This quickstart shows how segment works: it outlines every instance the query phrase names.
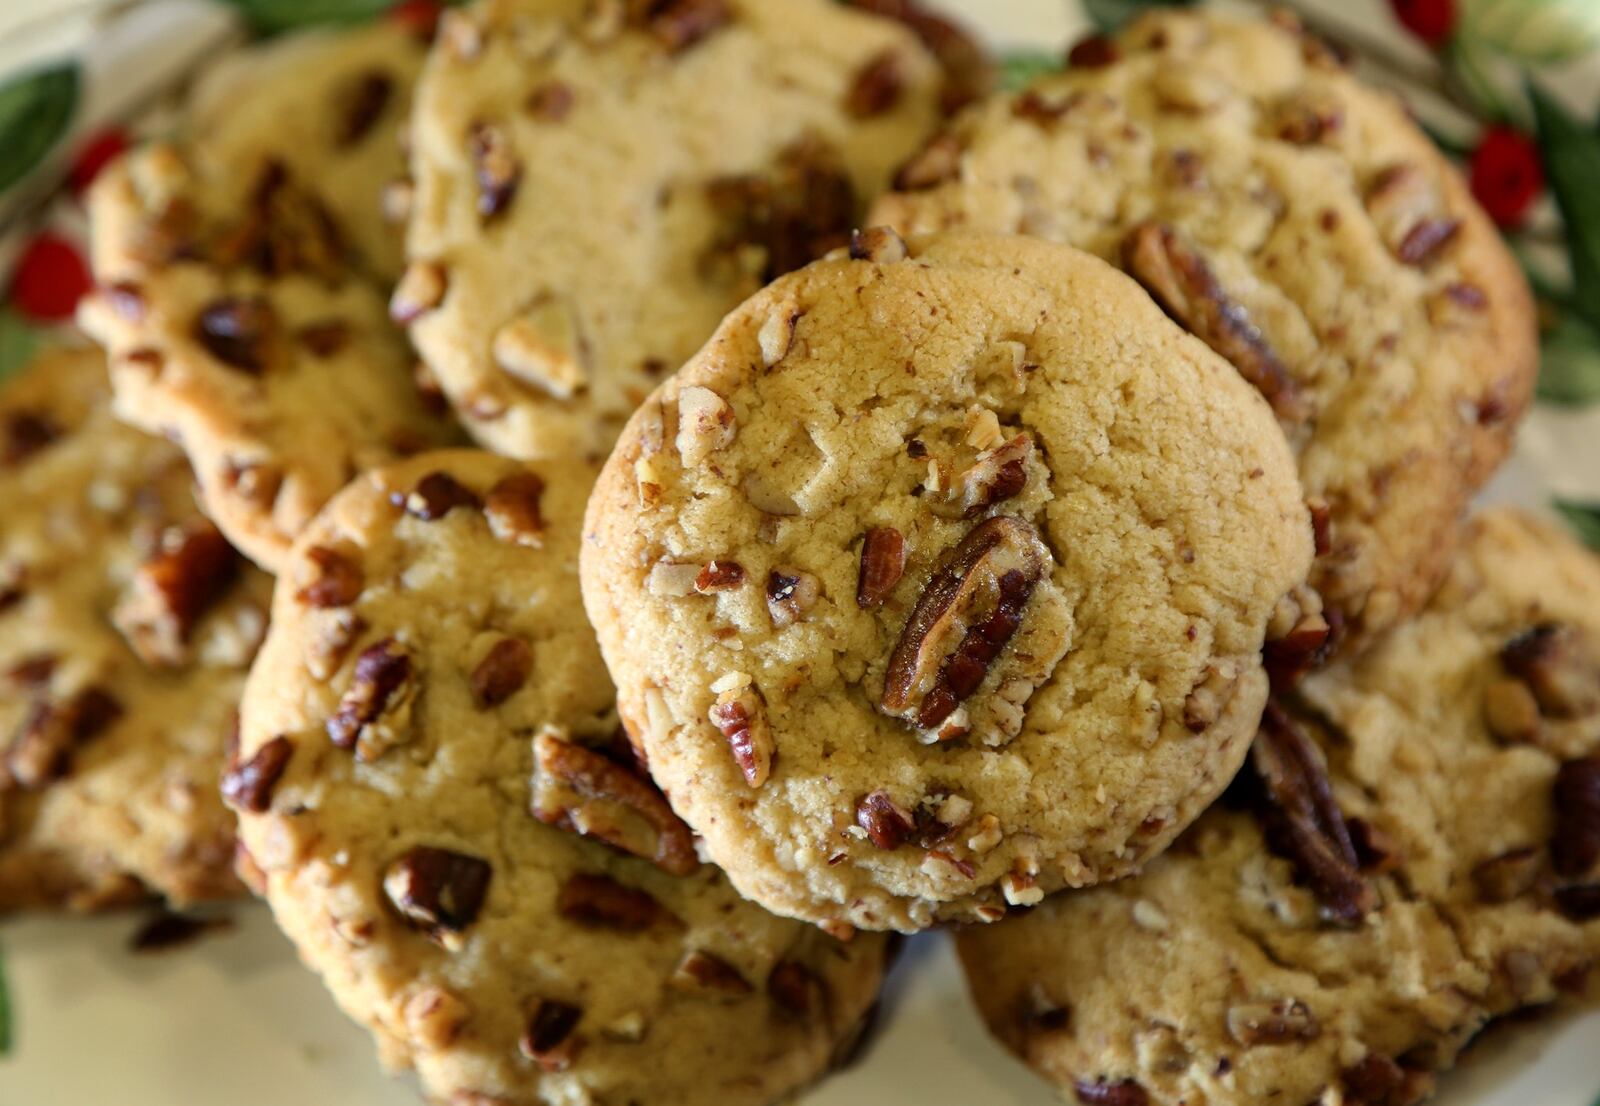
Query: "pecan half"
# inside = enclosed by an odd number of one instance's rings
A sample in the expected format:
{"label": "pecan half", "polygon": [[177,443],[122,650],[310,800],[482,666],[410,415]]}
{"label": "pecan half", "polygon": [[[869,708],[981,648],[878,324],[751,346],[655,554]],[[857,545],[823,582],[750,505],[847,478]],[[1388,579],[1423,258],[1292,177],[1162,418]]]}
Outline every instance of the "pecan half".
{"label": "pecan half", "polygon": [[527,1027],[519,1041],[519,1049],[525,1057],[533,1061],[547,1074],[568,1070],[582,1047],[584,1041],[573,1032],[583,1016],[582,1008],[574,1005],[547,999],[539,999],[529,1017]]}
{"label": "pecan half", "polygon": [[827,987],[825,981],[800,963],[793,961],[779,961],[768,975],[767,993],[779,1008],[791,1014],[802,1017],[827,1004]]}
{"label": "pecan half", "polygon": [[272,794],[294,751],[294,747],[287,737],[280,735],[263,744],[248,761],[232,763],[224,774],[221,784],[222,797],[229,807],[237,811],[260,814],[269,810]]}
{"label": "pecan half", "polygon": [[856,599],[860,609],[872,609],[882,605],[903,576],[906,559],[904,536],[894,527],[874,527],[867,530],[863,536]]}
{"label": "pecan half", "polygon": [[562,917],[584,926],[628,932],[639,932],[650,928],[658,922],[673,918],[653,897],[644,891],[627,887],[604,875],[579,873],[571,876],[563,886],[558,899],[558,910]]}
{"label": "pecan half", "polygon": [[492,533],[501,540],[535,548],[542,547],[545,525],[541,512],[541,503],[546,485],[541,477],[531,472],[521,472],[504,477],[492,486],[484,501],[484,513]]}
{"label": "pecan half", "polygon": [[867,60],[854,77],[845,95],[845,111],[857,119],[871,118],[891,111],[900,100],[904,89],[905,77],[900,57],[893,49],[885,49]]}
{"label": "pecan half", "polygon": [[124,711],[121,705],[108,691],[91,685],[63,702],[37,701],[5,753],[5,767],[12,782],[26,790],[38,789],[69,774],[73,749],[92,739],[118,719]]}
{"label": "pecan half", "polygon": [[1541,850],[1528,846],[1510,850],[1480,863],[1473,870],[1472,875],[1480,900],[1492,903],[1505,903],[1532,892],[1538,884],[1541,866]]}
{"label": "pecan half", "polygon": [[480,858],[446,849],[417,845],[389,865],[383,880],[384,891],[398,912],[413,926],[428,931],[437,938],[446,934],[459,934],[476,920],[486,896],[492,873],[491,865]]}
{"label": "pecan half", "polygon": [[1149,221],[1135,228],[1123,242],[1123,267],[1149,291],[1170,316],[1232,364],[1266,399],[1280,418],[1299,421],[1306,413],[1296,382],[1243,307],[1228,296],[1206,260],[1171,227]]}
{"label": "pecan half", "polygon": [[1036,585],[1044,577],[1050,557],[1034,526],[1013,516],[995,516],[973,527],[924,588],[889,659],[880,706],[885,713],[905,718],[926,731],[946,721],[979,688],[993,663],[1021,625],[1023,611]]}
{"label": "pecan half", "polygon": [[760,788],[770,777],[775,748],[762,697],[752,684],[722,691],[710,709],[710,719],[727,741],[734,758],[748,786],[752,788]]}
{"label": "pecan half", "polygon": [[264,297],[251,295],[221,297],[208,303],[196,317],[194,333],[197,341],[214,357],[224,364],[252,375],[259,375],[267,369],[278,332],[278,318],[275,309]]}
{"label": "pecan half", "polygon": [[1275,701],[1269,701],[1252,752],[1252,763],[1264,786],[1265,802],[1260,812],[1263,832],[1269,846],[1294,864],[1297,874],[1308,883],[1329,918],[1353,924],[1377,905],[1376,891],[1359,871],[1360,861],[1328,779],[1320,751],[1301,727]]}
{"label": "pecan half", "polygon": [[731,998],[749,993],[752,988],[735,967],[722,958],[703,950],[691,950],[680,961],[668,982],[677,989],[700,993],[715,992]]}
{"label": "pecan half", "polygon": [[61,437],[62,431],[47,415],[29,411],[7,412],[0,420],[0,465],[17,466]]}
{"label": "pecan half", "polygon": [[643,857],[669,873],[686,876],[699,868],[692,835],[657,789],[624,766],[595,751],[573,743],[549,727],[533,739],[535,765],[530,812],[541,822],[600,840],[625,853]]}
{"label": "pecan half", "polygon": [[857,209],[854,183],[835,150],[818,139],[809,137],[784,148],[769,174],[722,177],[706,184],[707,201],[727,229],[714,243],[702,261],[715,273],[727,264],[742,273],[752,249],[760,262],[750,274],[763,284],[801,267],[829,251],[848,244]]}
{"label": "pecan half", "polygon": [[173,527],[163,534],[158,549],[136,570],[128,590],[111,614],[112,620],[141,659],[151,666],[178,666],[187,659],[187,645],[197,621],[225,592],[238,573],[239,557],[217,528],[208,521],[199,520],[185,527]]}
{"label": "pecan half", "polygon": [[1561,876],[1574,878],[1600,872],[1600,790],[1600,753],[1586,757],[1567,761],[1558,768],[1553,787],[1555,825],[1551,848],[1555,870]]}
{"label": "pecan half", "polygon": [[410,493],[391,492],[391,502],[416,518],[426,521],[437,521],[455,508],[464,507],[476,510],[482,505],[479,497],[453,477],[443,471],[434,471],[421,477]]}
{"label": "pecan half", "polygon": [[1112,1082],[1103,1077],[1094,1081],[1079,1080],[1074,1082],[1074,1090],[1079,1101],[1087,1106],[1148,1106],[1149,1095],[1138,1082],[1128,1078]]}
{"label": "pecan half", "polygon": [[326,729],[333,744],[341,748],[355,748],[359,759],[374,760],[390,747],[407,739],[410,722],[410,705],[415,692],[414,663],[406,647],[391,637],[371,645],[356,658],[351,684],[334,714],[327,722]]}
{"label": "pecan half", "polygon": [[334,549],[322,546],[311,546],[306,550],[305,559],[311,570],[312,576],[296,594],[298,601],[316,608],[346,607],[355,602],[364,588],[364,575],[359,565],[350,557]]}
{"label": "pecan half", "polygon": [[896,850],[910,836],[916,826],[913,814],[893,799],[886,791],[880,790],[868,794],[858,802],[856,810],[856,821],[877,848],[888,851]]}
{"label": "pecan half", "polygon": [[515,637],[502,637],[494,643],[472,671],[470,681],[475,700],[480,708],[486,709],[499,705],[516,693],[526,682],[532,670],[533,656],[531,648],[525,640]]}
{"label": "pecan half", "polygon": [[1507,672],[1527,684],[1538,703],[1541,714],[1547,717],[1569,719],[1600,712],[1600,663],[1592,654],[1582,633],[1573,626],[1555,623],[1543,623],[1515,636],[1501,650],[1500,661]]}
{"label": "pecan half", "polygon": [[1449,216],[1437,186],[1427,172],[1418,165],[1403,163],[1391,166],[1377,175],[1366,195],[1366,206],[1385,242],[1400,261],[1410,266],[1425,267],[1435,260],[1458,235],[1461,221]]}

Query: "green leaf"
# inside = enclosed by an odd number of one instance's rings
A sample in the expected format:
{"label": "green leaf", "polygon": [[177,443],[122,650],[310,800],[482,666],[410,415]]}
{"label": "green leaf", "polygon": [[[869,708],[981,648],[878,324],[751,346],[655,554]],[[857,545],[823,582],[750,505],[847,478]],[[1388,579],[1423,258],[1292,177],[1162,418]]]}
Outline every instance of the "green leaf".
{"label": "green leaf", "polygon": [[1461,34],[1525,63],[1544,64],[1569,60],[1600,48],[1600,5],[1591,0],[1465,0],[1462,11]]}
{"label": "green leaf", "polygon": [[38,333],[14,311],[8,308],[0,308],[0,381],[21,368],[30,361],[38,345]]}
{"label": "green leaf", "polygon": [[19,76],[0,87],[0,192],[5,191],[24,177],[53,149],[69,127],[77,105],[81,87],[76,64],[62,64]]}
{"label": "green leaf", "polygon": [[10,1054],[14,1037],[9,990],[4,970],[3,958],[0,958],[0,1058]]}
{"label": "green leaf", "polygon": [[1082,0],[1082,6],[1086,14],[1101,32],[1113,32],[1143,11],[1158,7],[1191,7],[1195,0]]}
{"label": "green leaf", "polygon": [[1563,406],[1584,407],[1600,402],[1600,333],[1581,319],[1564,313],[1553,327],[1543,335],[1537,393],[1541,400]]}
{"label": "green leaf", "polygon": [[394,0],[225,0],[233,7],[239,10],[254,29],[261,34],[272,34],[314,24],[363,22],[377,17],[393,5]]}
{"label": "green leaf", "polygon": [[1587,545],[1593,549],[1600,550],[1600,503],[1582,503],[1572,500],[1556,497],[1553,501],[1554,506],[1564,519]]}
{"label": "green leaf", "polygon": [[1530,81],[1529,96],[1534,109],[1544,166],[1549,184],[1563,216],[1576,306],[1593,326],[1600,327],[1600,136],[1573,116]]}
{"label": "green leaf", "polygon": [[1063,67],[1062,57],[1058,54],[1034,51],[1017,51],[1005,55],[1000,62],[1000,82],[1003,89],[1013,91],[1022,88],[1041,76],[1061,71]]}

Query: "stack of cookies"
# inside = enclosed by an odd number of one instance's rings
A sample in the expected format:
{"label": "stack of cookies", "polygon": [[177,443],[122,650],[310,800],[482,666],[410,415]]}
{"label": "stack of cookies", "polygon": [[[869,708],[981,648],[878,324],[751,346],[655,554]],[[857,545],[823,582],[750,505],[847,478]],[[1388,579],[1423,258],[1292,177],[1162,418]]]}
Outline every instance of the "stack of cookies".
{"label": "stack of cookies", "polygon": [[1294,23],[1163,12],[1074,48],[1069,69],[1017,92],[991,92],[981,54],[944,20],[889,0],[480,0],[447,13],[430,39],[393,24],[305,34],[251,49],[215,74],[181,135],[134,151],[100,177],[90,199],[96,291],[79,313],[94,349],[53,353],[0,393],[0,775],[0,907],[98,908],[158,895],[179,907],[252,889],[391,1066],[415,1068],[430,1099],[459,1106],[776,1103],[826,1074],[860,1038],[899,934],[952,924],[976,1003],[998,1038],[1082,1103],[1412,1103],[1491,1018],[1594,992],[1600,952],[1600,563],[1537,519],[1468,505],[1507,453],[1538,367],[1532,303],[1515,263],[1449,166],[1391,98],[1363,87]]}

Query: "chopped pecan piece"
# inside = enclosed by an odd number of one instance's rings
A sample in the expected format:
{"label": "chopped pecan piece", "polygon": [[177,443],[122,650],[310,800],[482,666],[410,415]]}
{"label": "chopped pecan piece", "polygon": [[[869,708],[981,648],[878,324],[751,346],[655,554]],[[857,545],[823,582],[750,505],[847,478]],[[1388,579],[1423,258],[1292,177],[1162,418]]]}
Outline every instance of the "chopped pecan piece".
{"label": "chopped pecan piece", "polygon": [[589,387],[588,344],[581,328],[581,322],[571,302],[566,297],[546,296],[496,331],[491,348],[494,361],[510,375],[561,400],[570,400]]}
{"label": "chopped pecan piece", "polygon": [[61,435],[62,431],[47,415],[29,411],[16,411],[5,414],[0,423],[0,462],[7,466],[18,465],[49,445]]}
{"label": "chopped pecan piece", "polygon": [[1574,626],[1545,622],[1514,637],[1501,650],[1500,659],[1505,670],[1528,685],[1537,700],[1541,712],[1545,717],[1569,719],[1600,712],[1600,663],[1591,652],[1583,635]]}
{"label": "chopped pecan piece", "polygon": [[635,22],[646,27],[654,38],[671,54],[680,53],[704,39],[732,20],[732,14],[724,0],[628,0],[630,15]]}
{"label": "chopped pecan piece", "polygon": [[1070,47],[1066,55],[1068,65],[1073,68],[1103,68],[1115,64],[1120,58],[1120,50],[1115,41],[1105,34],[1092,33],[1081,38]]}
{"label": "chopped pecan piece", "polygon": [[434,521],[442,518],[455,508],[464,507],[476,510],[482,505],[479,497],[446,472],[435,471],[421,477],[410,493],[391,492],[391,502],[413,516],[424,521]]}
{"label": "chopped pecan piece", "polygon": [[222,596],[237,575],[240,558],[212,523],[200,519],[186,527],[173,527],[163,534],[158,548],[137,570],[127,591],[111,614],[112,620],[141,659],[151,666],[176,666],[186,661],[188,640],[202,615]]}
{"label": "chopped pecan piece", "polygon": [[872,609],[882,605],[898,583],[904,573],[906,553],[903,535],[893,527],[874,527],[867,530],[863,536],[856,599],[860,609]]}
{"label": "chopped pecan piece", "polygon": [[348,92],[339,123],[336,143],[341,148],[349,148],[360,141],[372,130],[393,95],[393,80],[382,71],[371,71],[359,75]]}
{"label": "chopped pecan piece", "polygon": [[857,211],[854,183],[834,150],[815,138],[796,142],[781,152],[771,173],[764,176],[747,175],[720,178],[707,183],[707,200],[727,227],[705,258],[712,267],[730,260],[741,272],[751,246],[759,254],[760,264],[751,275],[764,284],[848,243]]}
{"label": "chopped pecan piece", "polygon": [[36,790],[69,773],[73,749],[97,736],[124,713],[121,705],[109,692],[91,685],[63,702],[37,701],[5,753],[5,767],[11,780],[23,790]]}
{"label": "chopped pecan piece", "polygon": [[1226,1023],[1229,1034],[1237,1042],[1248,1047],[1314,1040],[1320,1035],[1320,1026],[1310,1010],[1301,1001],[1281,999],[1274,1001],[1252,1002],[1237,1004],[1229,1008],[1226,1015]]}
{"label": "chopped pecan piece", "polygon": [[644,891],[627,887],[604,875],[578,873],[570,877],[560,890],[558,910],[562,917],[584,926],[628,932],[640,932],[671,916],[653,897]]}
{"label": "chopped pecan piece", "polygon": [[1050,557],[1033,525],[1013,516],[995,516],[975,526],[960,542],[947,562],[933,575],[918,600],[889,659],[880,706],[886,713],[906,718],[925,731],[939,727],[977,690],[994,662],[1021,625],[1023,611],[1036,585],[1044,577]]}
{"label": "chopped pecan piece", "polygon": [[448,286],[446,271],[436,262],[414,261],[406,269],[391,295],[389,310],[392,321],[401,326],[408,325],[435,308],[444,300]]}
{"label": "chopped pecan piece", "polygon": [[1202,733],[1219,718],[1238,687],[1239,675],[1229,667],[1213,664],[1207,666],[1204,677],[1194,687],[1185,699],[1183,719],[1186,728],[1193,733]]}
{"label": "chopped pecan piece", "polygon": [[524,639],[509,636],[498,639],[473,669],[470,680],[475,700],[480,707],[486,709],[499,705],[516,693],[526,682],[532,670],[533,656],[531,648]]}
{"label": "chopped pecan piece", "polygon": [[484,512],[491,531],[501,540],[535,548],[542,547],[545,523],[540,510],[545,487],[544,479],[532,472],[521,472],[502,478],[490,490],[484,501]]}
{"label": "chopped pecan piece", "polygon": [[437,939],[447,934],[459,934],[476,920],[486,896],[492,873],[492,866],[482,859],[450,850],[417,845],[389,865],[384,877],[383,888],[391,903],[411,925],[428,931]]}
{"label": "chopped pecan piece", "polygon": [[695,579],[694,590],[702,595],[735,589],[741,585],[745,578],[745,571],[738,562],[722,559],[713,559],[704,566]]}
{"label": "chopped pecan piece", "polygon": [[[1027,474],[1026,465],[1033,453],[1033,443],[1030,435],[1024,432],[981,452],[975,462],[953,479],[947,494],[950,510],[966,518],[974,517],[993,505],[1015,497],[1026,487]],[[948,513],[935,506],[936,513]]]}
{"label": "chopped pecan piece", "polygon": [[905,242],[891,227],[876,226],[852,232],[849,255],[854,260],[869,260],[876,263],[885,264],[904,260],[908,254]]}
{"label": "chopped pecan piece", "polygon": [[684,465],[691,468],[700,465],[712,454],[732,444],[737,432],[734,409],[716,392],[704,387],[692,385],[682,388],[678,398],[679,422],[676,444]]}
{"label": "chopped pecan piece", "polygon": [[236,811],[260,814],[268,811],[273,792],[293,753],[294,747],[287,737],[279,735],[264,743],[248,761],[231,764],[223,776],[221,790],[224,801]]}
{"label": "chopped pecan piece", "polygon": [[262,166],[245,212],[212,243],[213,258],[224,265],[250,266],[266,277],[280,277],[295,273],[306,273],[331,282],[344,277],[343,249],[333,218],[312,192],[296,184],[284,163],[271,159]]}
{"label": "chopped pecan piece", "polygon": [[1327,658],[1333,640],[1332,627],[1321,612],[1312,611],[1304,614],[1287,634],[1265,641],[1263,648],[1263,663],[1275,689],[1291,688],[1308,672],[1323,663]]}
{"label": "chopped pecan piece", "polygon": [[821,595],[820,581],[814,575],[795,569],[780,567],[769,572],[766,585],[766,596],[768,607],[774,626],[781,629],[801,620]]}
{"label": "chopped pecan piece", "polygon": [[503,213],[514,196],[521,179],[522,167],[511,147],[510,137],[501,125],[480,123],[472,127],[469,136],[469,147],[478,188],[477,211],[486,221]]}
{"label": "chopped pecan piece", "polygon": [[1505,903],[1529,893],[1538,885],[1541,866],[1541,851],[1531,846],[1511,850],[1484,861],[1475,867],[1472,874],[1480,899],[1492,903]]}
{"label": "chopped pecan piece", "polygon": [[1551,849],[1555,870],[1561,876],[1573,878],[1600,873],[1600,753],[1564,762],[1557,771],[1553,787],[1555,825]]}
{"label": "chopped pecan piece", "polygon": [[1388,246],[1404,264],[1421,267],[1430,264],[1456,237],[1460,229],[1460,221],[1446,215],[1444,202],[1436,185],[1425,170],[1414,164],[1398,164],[1388,168],[1377,175],[1367,193],[1366,204],[1380,234]]}
{"label": "chopped pecan piece", "polygon": [[1148,290],[1171,317],[1235,366],[1243,377],[1260,391],[1281,419],[1300,420],[1306,413],[1295,381],[1242,306],[1229,297],[1205,259],[1168,226],[1148,221],[1133,230],[1123,243],[1123,267]]}
{"label": "chopped pecan piece", "polygon": [[1148,1094],[1140,1084],[1130,1078],[1112,1082],[1103,1077],[1094,1081],[1077,1080],[1073,1085],[1078,1101],[1086,1106],[1148,1106]]}
{"label": "chopped pecan piece", "polygon": [[909,28],[938,61],[944,73],[944,82],[940,97],[940,108],[949,115],[988,93],[994,82],[993,68],[984,49],[958,25],[912,0],[846,0],[850,6],[898,21]]}
{"label": "chopped pecan piece", "polygon": [[1431,1090],[1433,1078],[1430,1073],[1408,1070],[1386,1056],[1372,1054],[1341,1072],[1345,1102],[1353,1106],[1410,1106],[1426,1097]]}
{"label": "chopped pecan piece", "polygon": [[824,981],[803,965],[795,961],[779,961],[768,975],[767,993],[779,1007],[790,1014],[802,1017],[809,1015],[813,1010],[826,1005],[826,985]]}
{"label": "chopped pecan piece", "polygon": [[1413,266],[1426,266],[1457,236],[1461,223],[1454,219],[1424,219],[1411,228],[1399,245],[1397,254],[1401,261]]}
{"label": "chopped pecan piece", "polygon": [[525,103],[526,110],[533,118],[546,122],[559,122],[569,114],[574,103],[574,94],[570,85],[558,80],[551,80],[537,87],[529,96]]}
{"label": "chopped pecan piece", "polygon": [[415,692],[414,665],[410,654],[402,644],[390,636],[363,650],[356,660],[351,684],[342,699],[336,712],[327,722],[326,729],[333,744],[340,748],[355,748],[361,760],[375,760],[389,747],[405,740],[409,732],[411,702]]}
{"label": "chopped pecan piece", "polygon": [[195,337],[209,353],[224,364],[253,375],[260,375],[268,366],[279,326],[276,311],[264,297],[251,295],[221,297],[212,301],[201,310],[195,321]]}
{"label": "chopped pecan piece", "polygon": [[915,829],[915,820],[912,813],[897,803],[886,791],[880,790],[868,794],[858,802],[856,810],[856,821],[877,848],[889,851],[899,848]]}
{"label": "chopped pecan piece", "polygon": [[734,758],[747,785],[752,788],[760,788],[770,776],[775,747],[762,698],[753,684],[722,690],[710,710],[710,719],[727,741]]}
{"label": "chopped pecan piece", "polygon": [[1559,888],[1553,894],[1558,907],[1567,918],[1578,923],[1588,922],[1600,917],[1600,883],[1571,885]]}
{"label": "chopped pecan piece", "polygon": [[665,871],[677,875],[689,875],[699,866],[690,830],[673,812],[664,797],[646,780],[602,754],[573,743],[549,727],[534,738],[535,769],[530,811],[539,821],[603,841],[621,851],[650,860]]}
{"label": "chopped pecan piece", "polygon": [[691,950],[680,961],[668,983],[678,989],[693,992],[716,992],[732,998],[749,993],[753,989],[735,967],[722,958],[703,950]]}
{"label": "chopped pecan piece", "polygon": [[364,575],[359,565],[346,554],[324,546],[311,546],[306,551],[305,558],[313,575],[296,594],[298,601],[316,608],[346,607],[355,602],[364,588]]}
{"label": "chopped pecan piece", "polygon": [[24,689],[41,687],[48,684],[59,663],[59,657],[52,653],[42,653],[28,656],[14,663],[5,672],[6,683],[14,688]]}
{"label": "chopped pecan piece", "polygon": [[318,358],[327,358],[334,356],[347,345],[350,335],[350,325],[341,319],[326,319],[303,325],[295,330],[294,339]]}
{"label": "chopped pecan piece", "polygon": [[1299,876],[1307,882],[1330,919],[1353,924],[1377,905],[1376,892],[1359,871],[1359,860],[1342,812],[1334,797],[1319,750],[1302,728],[1275,702],[1269,701],[1252,752],[1252,762],[1264,786],[1265,802],[1260,812],[1264,836],[1272,849],[1292,861]]}
{"label": "chopped pecan piece", "polygon": [[527,1027],[519,1042],[520,1052],[547,1073],[561,1072],[569,1068],[583,1046],[583,1039],[573,1033],[584,1012],[578,1006],[547,999],[539,999],[529,1019]]}
{"label": "chopped pecan piece", "polygon": [[857,119],[871,118],[892,110],[902,97],[905,80],[901,61],[895,50],[887,49],[868,59],[854,77],[845,97],[845,111]]}
{"label": "chopped pecan piece", "polygon": [[959,176],[961,159],[965,150],[959,139],[952,133],[940,132],[934,136],[898,170],[893,183],[896,189],[902,191],[926,191]]}

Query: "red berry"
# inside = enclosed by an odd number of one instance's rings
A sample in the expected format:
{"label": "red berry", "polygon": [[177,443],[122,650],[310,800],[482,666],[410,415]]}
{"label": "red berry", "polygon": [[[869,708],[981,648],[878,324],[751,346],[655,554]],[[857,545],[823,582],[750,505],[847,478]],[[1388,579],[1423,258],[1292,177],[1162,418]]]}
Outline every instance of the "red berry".
{"label": "red berry", "polygon": [[113,126],[91,135],[78,150],[68,175],[68,184],[74,196],[81,196],[104,168],[129,147],[129,140],[126,132]]}
{"label": "red berry", "polygon": [[435,32],[444,4],[437,0],[398,0],[386,11],[387,18],[393,22],[412,31],[422,38],[431,39]]}
{"label": "red berry", "polygon": [[1470,183],[1473,194],[1497,224],[1507,227],[1520,223],[1545,186],[1538,147],[1530,138],[1508,127],[1495,125],[1485,131],[1470,160]]}
{"label": "red berry", "polygon": [[1450,38],[1456,23],[1456,0],[1389,0],[1395,16],[1404,26],[1425,43],[1431,46],[1442,46]]}
{"label": "red berry", "polygon": [[62,236],[44,231],[35,237],[24,249],[13,271],[9,294],[10,303],[27,319],[37,322],[52,323],[70,320],[80,298],[91,289],[92,279],[85,259],[74,244]]}

